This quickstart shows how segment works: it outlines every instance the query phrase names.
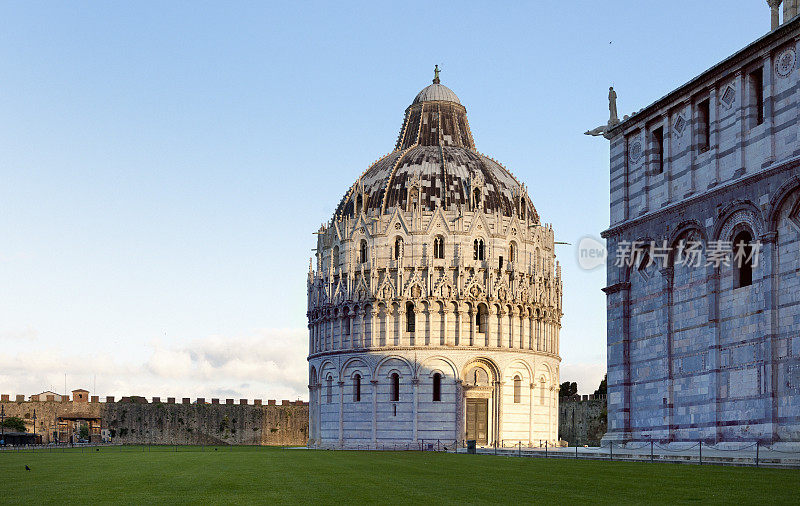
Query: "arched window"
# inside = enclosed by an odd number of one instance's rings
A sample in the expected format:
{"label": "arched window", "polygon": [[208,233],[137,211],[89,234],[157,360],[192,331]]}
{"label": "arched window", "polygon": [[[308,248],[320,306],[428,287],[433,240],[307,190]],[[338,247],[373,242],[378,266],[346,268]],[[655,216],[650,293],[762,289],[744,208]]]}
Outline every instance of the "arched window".
{"label": "arched window", "polygon": [[441,401],[441,374],[435,373],[433,377],[433,402],[437,402]]}
{"label": "arched window", "polygon": [[399,401],[400,387],[400,379],[398,373],[392,373],[391,378],[391,389],[390,393],[391,401],[395,402]]}
{"label": "arched window", "polygon": [[474,260],[484,260],[484,241],[481,239],[474,239]]}
{"label": "arched window", "polygon": [[474,209],[476,209],[480,208],[481,200],[481,193],[479,188],[476,188],[473,192],[473,197]]}
{"label": "arched window", "polygon": [[515,243],[511,242],[509,246],[509,262],[514,262],[516,258],[516,248]]}
{"label": "arched window", "polygon": [[326,401],[328,404],[332,403],[332,377],[328,376],[326,380]]}
{"label": "arched window", "polygon": [[515,375],[514,380],[513,389],[514,403],[521,403],[521,387],[522,381],[519,375]]}
{"label": "arched window", "polygon": [[735,287],[738,288],[752,285],[753,273],[753,258],[752,235],[747,231],[742,231],[736,235],[733,242],[734,252],[733,262],[735,274]]}
{"label": "arched window", "polygon": [[520,212],[520,216],[523,221],[525,218],[525,211],[526,207],[525,200],[523,199],[521,199]]}
{"label": "arched window", "polygon": [[353,398],[354,402],[361,402],[361,375],[357,373],[354,377],[354,385]]}
{"label": "arched window", "polygon": [[546,394],[545,381],[543,377],[540,381],[540,404],[545,406]]}
{"label": "arched window", "polygon": [[360,259],[361,263],[366,263],[367,261],[368,254],[367,241],[363,239],[362,238],[360,245]]}
{"label": "arched window", "polygon": [[414,303],[408,302],[406,306],[406,331],[410,333],[415,332],[415,316]]}
{"label": "arched window", "polygon": [[398,237],[397,237],[395,241],[394,250],[394,259],[397,260],[400,258],[402,250],[403,242],[402,238]]}
{"label": "arched window", "polygon": [[356,207],[355,214],[358,215],[361,213],[362,209],[363,198],[361,194],[359,194],[356,201]]}
{"label": "arched window", "polygon": [[340,258],[338,245],[334,246],[332,254],[332,264],[334,268],[338,267],[339,265]]}
{"label": "arched window", "polygon": [[487,315],[487,311],[483,305],[478,306],[476,314],[476,325],[478,333],[486,334],[487,331],[488,321]]}
{"label": "arched window", "polygon": [[434,259],[444,259],[444,240],[442,236],[437,236],[434,240]]}

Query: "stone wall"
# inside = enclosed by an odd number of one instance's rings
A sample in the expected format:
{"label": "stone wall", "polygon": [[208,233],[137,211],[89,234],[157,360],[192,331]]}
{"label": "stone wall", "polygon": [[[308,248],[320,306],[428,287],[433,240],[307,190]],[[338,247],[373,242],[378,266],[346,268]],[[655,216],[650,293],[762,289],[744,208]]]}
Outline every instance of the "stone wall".
{"label": "stone wall", "polygon": [[215,444],[254,445],[306,445],[308,440],[308,404],[301,401],[294,402],[283,401],[279,404],[271,400],[264,406],[259,400],[251,404],[244,400],[235,405],[231,398],[221,405],[216,398],[210,404],[201,398],[191,404],[187,398],[181,403],[175,403],[174,398],[162,403],[158,397],[149,402],[143,398],[125,398],[117,403],[108,398],[111,402],[90,402],[24,401],[20,399],[14,402],[4,395],[1,402],[6,417],[15,416],[25,419],[29,432],[33,432],[33,415],[35,409],[36,419],[36,432],[43,435],[44,443],[53,441],[53,435],[59,417],[74,417],[101,418],[101,428],[107,430],[112,437],[113,442],[133,444]]}
{"label": "stone wall", "polygon": [[607,422],[606,399],[583,400],[561,399],[559,406],[559,439],[566,441],[571,445],[586,445],[595,446],[600,444],[600,440],[606,432]]}

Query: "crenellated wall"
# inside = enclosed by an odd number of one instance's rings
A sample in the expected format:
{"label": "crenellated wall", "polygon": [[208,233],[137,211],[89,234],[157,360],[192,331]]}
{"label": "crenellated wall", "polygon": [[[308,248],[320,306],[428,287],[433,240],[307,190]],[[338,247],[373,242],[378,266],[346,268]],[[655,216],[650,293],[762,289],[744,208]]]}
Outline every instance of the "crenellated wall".
{"label": "crenellated wall", "polygon": [[221,404],[219,399],[211,399],[209,403],[202,397],[191,403],[189,398],[183,398],[181,403],[176,403],[174,398],[161,399],[155,396],[150,403],[144,397],[125,397],[116,403],[113,397],[106,397],[106,402],[100,402],[96,395],[90,402],[70,401],[64,395],[64,401],[50,401],[24,400],[24,396],[16,396],[14,401],[5,393],[0,399],[6,417],[15,416],[25,420],[29,432],[33,432],[33,417],[35,409],[36,421],[36,432],[43,435],[43,441],[47,443],[55,440],[54,432],[60,432],[59,441],[66,441],[75,428],[64,420],[99,419],[102,431],[111,437],[112,442],[131,444],[209,444],[260,445],[306,445],[308,438],[308,403],[301,401],[269,401],[265,405],[258,399],[251,403],[246,399],[226,399]]}
{"label": "crenellated wall", "polygon": [[568,442],[570,446],[580,445],[598,446],[607,429],[607,413],[605,397],[597,399],[593,398],[589,399],[585,395],[583,399],[563,398],[559,399],[559,439]]}

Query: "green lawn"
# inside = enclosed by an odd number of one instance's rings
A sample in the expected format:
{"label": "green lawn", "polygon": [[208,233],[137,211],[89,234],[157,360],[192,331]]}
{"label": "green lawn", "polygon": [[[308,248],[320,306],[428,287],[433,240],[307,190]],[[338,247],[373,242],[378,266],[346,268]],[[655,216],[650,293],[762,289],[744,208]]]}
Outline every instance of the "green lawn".
{"label": "green lawn", "polygon": [[94,450],[72,450],[50,453],[24,453],[0,452],[0,502],[14,504],[73,503],[254,503],[337,504],[348,503],[490,503],[551,502],[664,503],[687,502],[720,503],[798,503],[800,499],[800,471],[732,467],[544,459],[409,452],[364,452],[289,450],[276,448],[236,447],[174,452],[165,447],[148,451],[135,447]]}

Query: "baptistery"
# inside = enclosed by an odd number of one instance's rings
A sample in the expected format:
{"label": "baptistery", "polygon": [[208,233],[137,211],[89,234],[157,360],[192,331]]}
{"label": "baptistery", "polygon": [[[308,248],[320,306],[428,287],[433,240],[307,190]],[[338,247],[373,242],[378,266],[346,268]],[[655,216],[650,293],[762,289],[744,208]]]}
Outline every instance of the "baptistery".
{"label": "baptistery", "polygon": [[559,265],[555,259],[553,227],[542,223],[524,185],[500,163],[476,150],[465,109],[454,92],[440,83],[438,68],[433,83],[422,90],[407,109],[394,150],[369,166],[346,191],[332,218],[317,231],[317,247],[308,272],[309,380],[310,404],[309,445],[317,447],[357,447],[476,441],[480,445],[538,445],[557,440],[559,365],[559,335],[562,312],[562,285]]}

